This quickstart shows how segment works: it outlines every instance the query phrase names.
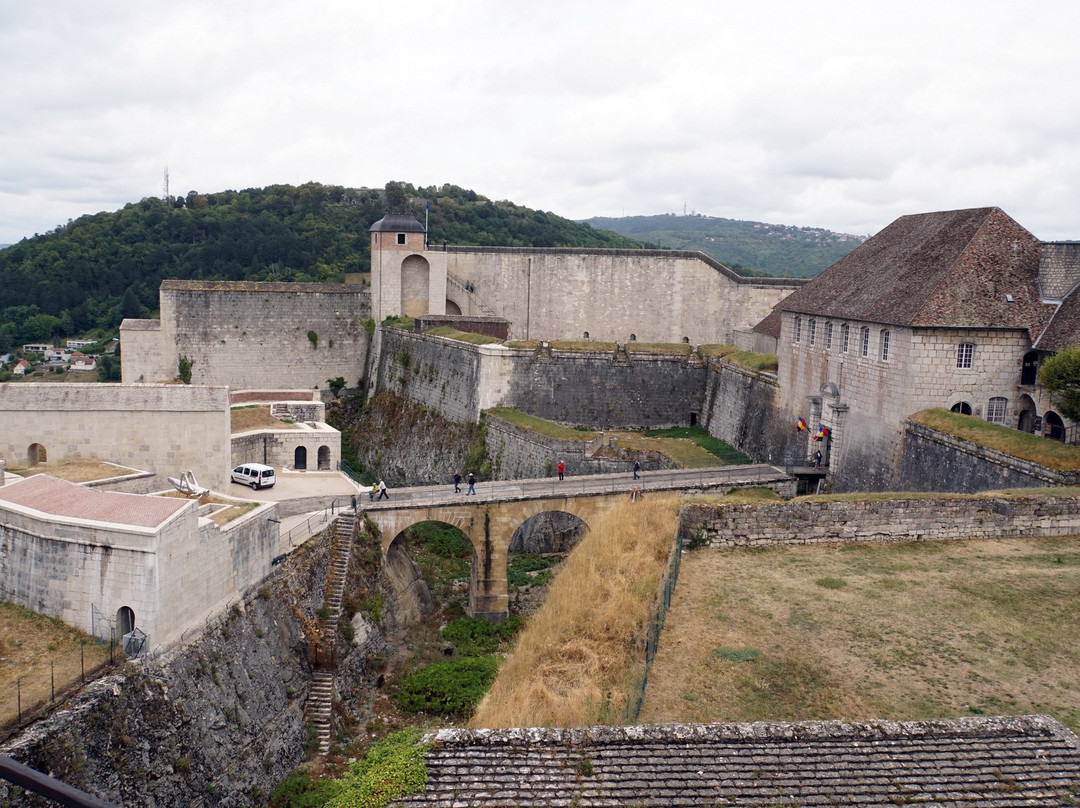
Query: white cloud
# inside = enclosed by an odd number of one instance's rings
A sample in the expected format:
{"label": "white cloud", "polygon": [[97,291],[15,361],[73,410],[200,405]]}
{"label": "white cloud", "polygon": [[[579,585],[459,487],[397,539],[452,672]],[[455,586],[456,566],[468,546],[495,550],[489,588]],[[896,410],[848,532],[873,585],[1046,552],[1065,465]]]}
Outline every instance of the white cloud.
{"label": "white cloud", "polygon": [[0,243],[47,230],[68,219],[161,193],[163,167],[168,163],[173,194],[308,181],[376,187],[393,178],[420,184],[448,182],[571,217],[678,212],[684,206],[703,213],[869,233],[904,213],[997,204],[1041,238],[1080,238],[1076,217],[1080,190],[1074,143],[1080,124],[1080,55],[1071,40],[1080,20],[1080,5],[1049,0],[1026,10],[1000,0],[910,3],[887,9],[844,0],[823,5],[781,0],[739,5],[698,0],[517,4],[472,0],[451,4],[420,0],[381,14],[362,4],[333,0],[316,5],[199,0],[172,5],[60,0],[0,9]]}

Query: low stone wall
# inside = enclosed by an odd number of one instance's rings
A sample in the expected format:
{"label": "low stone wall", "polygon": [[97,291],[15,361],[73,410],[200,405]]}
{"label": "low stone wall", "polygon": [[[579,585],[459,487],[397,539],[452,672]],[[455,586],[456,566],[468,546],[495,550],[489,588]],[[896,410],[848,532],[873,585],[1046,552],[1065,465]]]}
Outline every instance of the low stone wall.
{"label": "low stone wall", "polygon": [[1029,538],[1080,534],[1080,497],[941,497],[906,499],[898,494],[887,500],[768,503],[760,504],[686,505],[680,513],[680,530],[686,539],[701,535],[711,547],[719,547],[856,542],[933,541],[1016,537]]}
{"label": "low stone wall", "polygon": [[896,487],[903,490],[949,492],[973,492],[1006,488],[1068,486],[1080,484],[1080,472],[1062,472],[981,446],[960,438],[942,433],[906,420],[901,461],[897,470]]}

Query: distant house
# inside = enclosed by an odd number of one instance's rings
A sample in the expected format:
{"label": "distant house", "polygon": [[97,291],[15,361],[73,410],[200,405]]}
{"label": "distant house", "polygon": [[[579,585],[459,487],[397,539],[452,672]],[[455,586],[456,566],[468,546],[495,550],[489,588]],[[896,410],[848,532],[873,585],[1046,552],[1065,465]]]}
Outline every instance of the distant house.
{"label": "distant house", "polygon": [[59,348],[50,346],[43,351],[45,362],[58,363],[66,362],[71,357],[71,352],[65,348]]}
{"label": "distant house", "polygon": [[51,350],[53,346],[46,344],[39,344],[32,343],[28,344],[24,344],[22,347],[23,352],[43,354],[48,350]]}
{"label": "distant house", "polygon": [[69,339],[65,341],[66,347],[72,349],[80,349],[88,345],[94,344],[95,340],[83,340]]}
{"label": "distant house", "polygon": [[27,360],[23,359],[16,363],[12,370],[15,375],[25,375],[31,368],[30,364]]}
{"label": "distant house", "polygon": [[81,352],[77,351],[72,353],[69,367],[71,371],[91,371],[97,368],[95,357],[82,354]]}
{"label": "distant house", "polygon": [[779,303],[778,371],[784,407],[796,420],[803,416],[820,441],[807,445],[808,454],[820,448],[835,475],[857,467],[864,481],[878,469],[883,486],[896,463],[903,420],[917,410],[936,406],[1064,441],[1067,429],[1048,392],[1037,384],[1037,369],[1043,357],[1080,340],[1080,243],[1043,243],[996,207],[903,216]]}

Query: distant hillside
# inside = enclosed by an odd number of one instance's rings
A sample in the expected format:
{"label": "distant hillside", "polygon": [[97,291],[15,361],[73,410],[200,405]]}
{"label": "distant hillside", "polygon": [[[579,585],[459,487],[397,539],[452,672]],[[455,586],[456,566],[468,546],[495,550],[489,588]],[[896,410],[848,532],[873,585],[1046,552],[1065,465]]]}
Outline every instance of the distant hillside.
{"label": "distant hillside", "polygon": [[614,218],[595,217],[585,221],[593,227],[608,230],[666,248],[701,251],[733,269],[746,274],[761,274],[797,277],[813,277],[862,243],[864,237],[832,232],[821,228],[799,227],[694,215],[685,216],[663,215]]}
{"label": "distant hillside", "polygon": [[0,251],[0,352],[22,343],[83,334],[95,329],[114,331],[123,318],[152,316],[158,306],[158,289],[162,279],[190,279],[341,282],[347,273],[364,273],[370,269],[370,225],[390,210],[412,213],[423,223],[426,199],[430,204],[429,227],[433,244],[631,248],[643,246],[637,241],[555,215],[504,202],[493,202],[475,192],[452,185],[422,188],[394,181],[382,189],[352,189],[313,183],[201,194],[195,191],[167,202],[152,197],[115,211],[85,216]]}

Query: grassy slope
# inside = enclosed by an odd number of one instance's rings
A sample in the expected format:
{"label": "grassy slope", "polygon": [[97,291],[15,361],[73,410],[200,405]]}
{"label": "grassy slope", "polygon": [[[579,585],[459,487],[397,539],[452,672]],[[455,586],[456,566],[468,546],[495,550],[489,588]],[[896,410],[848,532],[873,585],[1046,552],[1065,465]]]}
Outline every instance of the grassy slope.
{"label": "grassy slope", "polygon": [[1030,435],[1002,425],[988,423],[982,419],[938,409],[929,409],[910,415],[910,420],[928,427],[1019,458],[1037,463],[1061,471],[1080,471],[1080,447],[1068,446],[1060,442]]}
{"label": "grassy slope", "polygon": [[[1080,616],[1074,606],[1080,597],[1080,538],[1014,540],[693,551],[684,556],[679,582],[652,670],[641,722],[788,720],[824,718],[879,718],[916,719],[1002,713],[1049,713],[1075,730],[1080,728]],[[758,656],[746,662],[719,656],[731,657]]]}
{"label": "grassy slope", "polygon": [[675,531],[677,506],[674,498],[657,496],[621,506],[596,519],[590,530],[563,563],[540,610],[532,617],[469,724],[474,727],[579,726],[597,723],[617,723],[633,682],[634,666],[643,659],[645,630],[655,612],[658,585],[665,570]]}

